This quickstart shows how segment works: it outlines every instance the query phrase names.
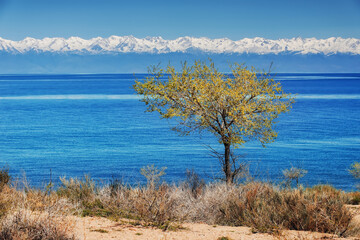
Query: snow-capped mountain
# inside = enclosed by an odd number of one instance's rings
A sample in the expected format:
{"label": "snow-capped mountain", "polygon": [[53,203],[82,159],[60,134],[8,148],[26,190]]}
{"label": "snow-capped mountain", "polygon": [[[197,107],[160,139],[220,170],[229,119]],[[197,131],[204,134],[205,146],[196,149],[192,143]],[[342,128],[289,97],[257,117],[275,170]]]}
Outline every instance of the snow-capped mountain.
{"label": "snow-capped mountain", "polygon": [[4,52],[17,54],[30,52],[47,53],[45,52],[54,53],[96,54],[117,53],[145,53],[150,54],[183,53],[188,53],[195,50],[206,53],[213,53],[217,54],[230,53],[242,54],[246,53],[251,54],[277,54],[281,53],[318,54],[330,55],[339,53],[344,54],[360,55],[360,39],[335,37],[326,39],[306,38],[301,38],[281,39],[275,40],[260,38],[246,38],[236,41],[225,38],[218,39],[183,37],[178,38],[174,40],[166,40],[160,37],[147,37],[142,39],[131,36],[112,36],[108,38],[97,37],[88,40],[77,37],[63,38],[50,38],[36,39],[28,37],[20,41],[14,41],[0,38],[0,52]]}

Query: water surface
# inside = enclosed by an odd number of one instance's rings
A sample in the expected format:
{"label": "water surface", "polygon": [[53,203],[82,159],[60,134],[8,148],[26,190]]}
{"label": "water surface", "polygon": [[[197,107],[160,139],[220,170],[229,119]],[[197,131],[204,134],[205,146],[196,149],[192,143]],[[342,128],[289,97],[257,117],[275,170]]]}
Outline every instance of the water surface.
{"label": "water surface", "polygon": [[[165,180],[172,182],[184,179],[186,169],[193,169],[208,181],[219,176],[219,164],[209,153],[208,146],[221,150],[215,138],[209,134],[184,136],[180,136],[168,129],[175,121],[161,120],[157,113],[144,113],[146,107],[138,99],[131,87],[136,77],[140,79],[146,75],[113,74],[104,75],[0,75],[0,164],[8,164],[13,175],[18,176],[25,170],[28,180],[35,185],[39,185],[49,180],[51,168],[53,181],[60,176],[79,177],[86,173],[97,179],[121,178],[130,183],[143,181],[138,169],[149,164],[167,167]],[[251,170],[254,175],[262,178],[279,179],[282,169],[293,166],[305,168],[309,171],[302,181],[306,185],[321,183],[328,183],[347,190],[352,190],[355,183],[347,170],[352,162],[360,161],[360,74],[279,74],[275,77],[281,82],[286,92],[297,93],[297,99],[290,113],[281,115],[276,126],[279,135],[276,141],[263,148],[258,142],[251,142],[238,149],[238,153],[244,155],[243,159],[251,164]]]}

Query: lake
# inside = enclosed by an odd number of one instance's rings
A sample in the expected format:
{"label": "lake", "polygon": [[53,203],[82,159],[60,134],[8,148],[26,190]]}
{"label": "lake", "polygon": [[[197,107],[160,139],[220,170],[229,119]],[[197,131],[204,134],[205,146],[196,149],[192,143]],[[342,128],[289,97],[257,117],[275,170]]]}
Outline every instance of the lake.
{"label": "lake", "polygon": [[[210,155],[209,146],[220,151],[221,147],[211,134],[180,136],[169,129],[177,122],[160,119],[158,113],[145,113],[145,106],[134,93],[132,86],[136,78],[142,79],[147,75],[139,74],[98,74],[94,75],[0,75],[0,164],[8,166],[13,177],[21,177],[24,171],[29,182],[36,186],[41,186],[51,179],[58,183],[59,176],[80,177],[87,174],[96,179],[108,180],[114,178],[120,178],[129,183],[139,183],[145,181],[138,171],[145,165],[153,164],[159,167],[167,166],[164,181],[177,182],[184,179],[186,169],[193,169],[202,177],[209,181],[218,178],[220,168],[217,160]],[[236,150],[250,166],[251,173],[257,178],[279,180],[283,170],[292,166],[304,168],[309,172],[301,181],[304,185],[309,186],[320,183],[328,183],[345,190],[353,190],[356,182],[347,171],[353,162],[360,161],[360,74],[288,74],[282,73],[275,76],[283,86],[285,92],[296,93],[296,102],[290,112],[282,115],[275,126],[279,134],[277,140],[263,148],[259,142],[250,142]]]}

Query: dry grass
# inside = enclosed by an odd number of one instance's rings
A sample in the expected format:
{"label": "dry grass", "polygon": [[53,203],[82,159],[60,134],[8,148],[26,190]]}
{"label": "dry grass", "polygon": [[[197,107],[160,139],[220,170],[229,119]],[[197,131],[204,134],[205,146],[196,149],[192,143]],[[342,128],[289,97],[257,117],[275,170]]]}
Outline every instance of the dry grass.
{"label": "dry grass", "polygon": [[[105,186],[101,188],[92,187],[85,178],[83,183],[76,183],[75,179],[68,190],[64,185],[59,192],[60,196],[65,196],[75,204],[79,205],[83,216],[101,216],[116,220],[124,217],[137,220],[139,224],[156,226],[166,230],[177,222],[205,222],[209,224],[215,224],[235,226],[248,226],[259,232],[271,232],[282,229],[316,231],[341,235],[345,233],[351,219],[351,214],[344,205],[349,199],[345,193],[328,186],[321,185],[306,189],[282,189],[266,183],[255,182],[239,185],[228,186],[220,183],[206,184],[182,184],[178,186],[162,184],[157,186],[152,185],[132,187],[122,185],[114,186]],[[92,192],[88,189],[97,189]]]}
{"label": "dry grass", "polygon": [[17,212],[10,214],[3,220],[1,224],[0,239],[13,240],[20,240],[24,239],[31,240],[72,240],[76,237],[71,233],[73,225],[69,220],[62,215],[50,215],[49,213],[45,213],[37,214],[33,212],[30,212],[24,209],[19,209]]}
{"label": "dry grass", "polygon": [[[72,229],[73,223],[67,218],[77,207],[65,198],[60,197],[55,192],[42,191],[37,189],[33,189],[26,186],[20,190],[16,188],[17,184],[10,185],[9,181],[5,182],[7,183],[1,184],[0,199],[0,239],[13,240],[11,239],[18,240],[26,239],[33,240],[49,240],[56,239],[60,240],[75,239],[72,233]],[[0,176],[8,173],[1,171]],[[0,177],[0,181],[7,178]]]}
{"label": "dry grass", "polygon": [[311,189],[307,190],[287,189],[278,189],[271,185],[260,183],[252,183],[244,186],[240,189],[234,189],[220,206],[219,210],[221,213],[216,220],[219,224],[228,224],[249,226],[261,232],[270,232],[277,229],[284,229],[313,231],[327,233],[344,234],[352,217],[344,205],[345,202],[341,196],[331,193],[314,191]]}
{"label": "dry grass", "polygon": [[180,222],[204,222],[210,224],[251,227],[254,232],[276,232],[284,229],[312,231],[336,234],[340,236],[349,234],[349,226],[352,216],[344,204],[359,196],[340,191],[326,185],[321,185],[305,189],[300,188],[296,189],[282,188],[266,183],[256,182],[230,186],[220,183],[203,184],[200,179],[192,177],[186,182],[179,185],[157,184],[148,184],[144,186],[127,186],[118,181],[114,181],[108,185],[99,187],[88,176],[81,179],[62,179],[62,186],[55,191],[40,190],[27,187],[22,190],[17,190],[6,183],[2,186],[0,194],[0,239],[73,239],[71,223],[66,216],[74,214],[85,216],[97,216],[106,217],[113,220],[124,218],[132,219],[134,224],[155,226],[164,230],[177,229]]}
{"label": "dry grass", "polygon": [[356,191],[358,192],[350,192],[346,194],[348,198],[347,203],[353,205],[359,205],[360,203],[360,192]]}

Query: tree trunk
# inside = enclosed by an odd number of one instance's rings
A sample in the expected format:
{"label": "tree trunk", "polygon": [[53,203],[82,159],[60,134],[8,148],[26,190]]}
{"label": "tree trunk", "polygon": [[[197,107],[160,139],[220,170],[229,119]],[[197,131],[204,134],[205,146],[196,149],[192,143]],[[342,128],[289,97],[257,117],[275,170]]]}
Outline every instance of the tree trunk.
{"label": "tree trunk", "polygon": [[223,167],[226,179],[226,183],[229,185],[232,184],[232,174],[230,162],[230,144],[226,143],[224,143],[225,153],[224,158],[224,165]]}

